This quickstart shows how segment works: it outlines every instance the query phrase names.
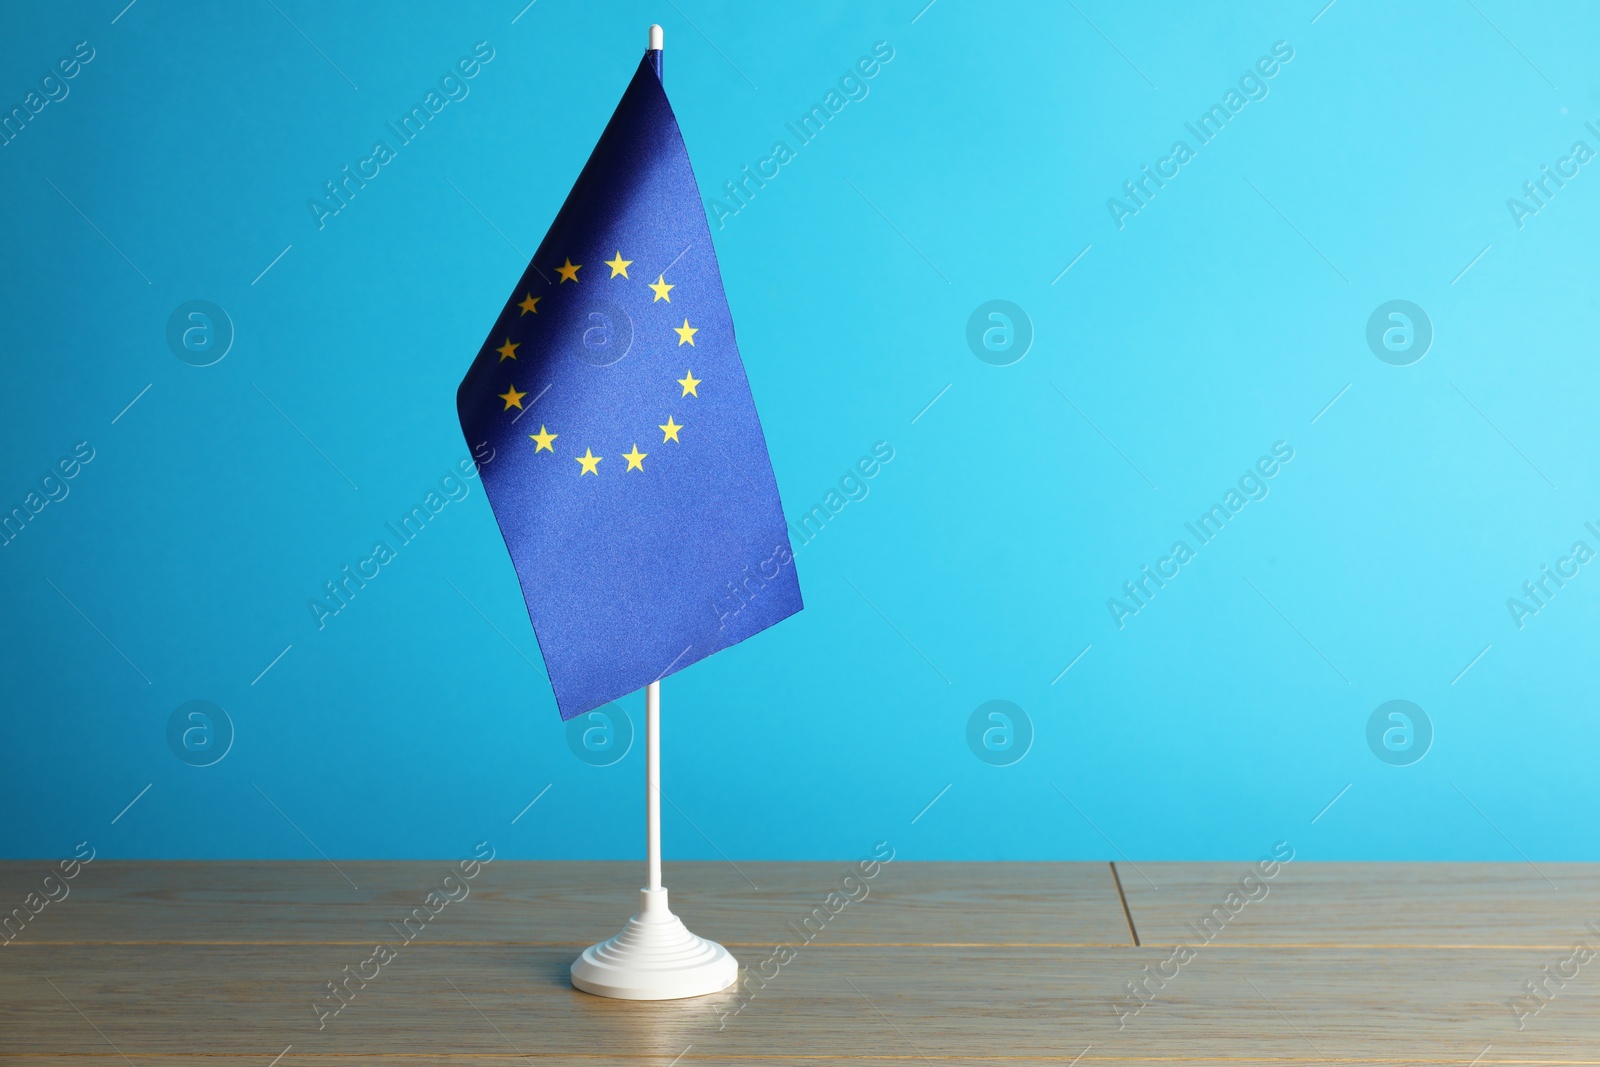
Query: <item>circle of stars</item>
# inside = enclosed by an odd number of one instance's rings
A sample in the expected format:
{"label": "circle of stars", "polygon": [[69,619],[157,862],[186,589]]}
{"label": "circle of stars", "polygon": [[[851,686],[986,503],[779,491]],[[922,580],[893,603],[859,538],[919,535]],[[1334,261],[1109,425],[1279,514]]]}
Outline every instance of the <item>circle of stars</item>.
{"label": "circle of stars", "polygon": [[[583,454],[570,457],[579,465],[578,477],[591,474],[598,477],[600,464],[605,457],[594,455],[591,447],[586,446]],[[561,435],[551,432],[542,424],[538,433],[528,435],[535,447],[535,453],[546,452],[556,455],[554,443]],[[610,270],[609,280],[620,278],[629,281],[628,269],[635,261],[624,259],[619,249],[612,259],[603,262]],[[652,303],[671,302],[670,292],[677,286],[666,281],[663,271],[654,283],[646,283],[653,294]],[[695,346],[694,335],[700,331],[685,316],[681,326],[671,327],[678,339],[676,347]],[[621,454],[627,465],[625,472],[644,471],[644,461],[649,455],[634,442],[629,452]],[[569,282],[579,284],[578,272],[583,268],[583,264],[573,264],[569,255],[556,270],[560,286]],[[679,433],[684,427],[669,413],[667,423],[657,425],[663,436],[662,444],[680,443]],[[528,395],[508,383],[507,392],[498,395],[505,403],[504,411],[523,410],[523,398]],[[679,398],[698,397],[697,389],[704,380],[695,378],[691,369],[686,369],[684,377],[676,380],[682,391]],[[500,363],[517,359],[516,352],[521,344],[507,337],[497,350]],[[521,311],[520,318],[529,314],[538,314],[538,304],[542,298],[527,293],[516,305]]]}

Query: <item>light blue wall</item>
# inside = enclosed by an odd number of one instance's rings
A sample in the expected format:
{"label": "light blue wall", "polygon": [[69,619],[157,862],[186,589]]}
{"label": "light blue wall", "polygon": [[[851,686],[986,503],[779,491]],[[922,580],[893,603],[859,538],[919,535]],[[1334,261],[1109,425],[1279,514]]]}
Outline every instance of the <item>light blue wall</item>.
{"label": "light blue wall", "polygon": [[[655,19],[667,30],[667,83],[707,193],[789,140],[796,157],[714,233],[746,360],[790,517],[819,505],[877,441],[894,456],[797,556],[807,610],[665,686],[669,857],[849,858],[885,838],[906,858],[1248,858],[1287,838],[1304,858],[1595,859],[1596,642],[1600,563],[1588,563],[1519,627],[1506,601],[1581,540],[1600,551],[1595,434],[1599,162],[1586,165],[1520,226],[1506,202],[1580,141],[1600,151],[1594,12],[1578,5],[1343,0],[1241,5],[990,4],[792,5],[491,3],[372,16],[292,0],[204,6],[100,0],[13,12],[0,47],[0,104],[12,108],[81,40],[95,56],[0,154],[4,387],[0,397],[0,505],[13,508],[81,441],[94,455],[1,553],[5,856],[60,856],[85,838],[111,857],[456,857],[484,838],[512,857],[640,856],[642,743],[609,768],[578,759],[555,712],[507,555],[476,481],[319,631],[306,604],[466,456],[452,402],[457,381],[608,118]],[[307,204],[480,41],[495,58],[320,230]],[[196,298],[224,308],[237,336],[221,362],[196,368],[168,348],[168,317]],[[1021,362],[995,367],[968,349],[968,315],[995,298],[1024,308],[1035,337]],[[1394,298],[1421,306],[1435,336],[1420,362],[1391,366],[1367,346],[1368,316]],[[968,718],[991,699],[1023,708],[1034,737],[1021,761],[994,767],[968,747]],[[1411,700],[1432,722],[1431,750],[1407,767],[1380,761],[1366,735],[1375,708]],[[192,699],[226,708],[235,737],[213,766],[186,765],[167,724]],[[894,55],[810,145],[785,130],[881,40]],[[1294,454],[1209,545],[1184,529],[1280,441]],[[1186,129],[1279,42],[1293,54],[1208,145]],[[1106,602],[1182,538],[1195,556],[1120,629]],[[1182,139],[1195,154],[1119,229],[1107,200]]]}

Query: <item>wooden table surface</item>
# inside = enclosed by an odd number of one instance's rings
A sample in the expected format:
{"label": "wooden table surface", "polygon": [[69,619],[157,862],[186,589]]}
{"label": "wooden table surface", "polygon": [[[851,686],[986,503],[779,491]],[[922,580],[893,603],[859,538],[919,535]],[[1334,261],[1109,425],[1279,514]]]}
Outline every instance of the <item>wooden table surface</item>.
{"label": "wooden table surface", "polygon": [[[1600,1064],[1600,961],[1573,949],[1600,944],[1600,867],[1553,864],[1291,864],[1241,885],[1250,863],[888,863],[807,942],[795,929],[842,886],[849,863],[668,863],[673,907],[695,931],[726,943],[748,968],[786,942],[795,954],[766,984],[682,1002],[612,1002],[572,990],[566,969],[581,947],[616,933],[635,906],[641,864],[493,861],[466,884],[470,895],[440,908],[408,943],[396,929],[454,867],[441,862],[92,862],[0,948],[0,1063],[245,1065],[454,1064],[474,1065],[921,1064]],[[46,862],[0,862],[0,907],[21,907],[51,868]],[[347,981],[342,1001],[328,1000],[328,984],[362,970],[378,942],[396,950],[370,981]],[[317,1005],[344,1005],[320,1022]]]}

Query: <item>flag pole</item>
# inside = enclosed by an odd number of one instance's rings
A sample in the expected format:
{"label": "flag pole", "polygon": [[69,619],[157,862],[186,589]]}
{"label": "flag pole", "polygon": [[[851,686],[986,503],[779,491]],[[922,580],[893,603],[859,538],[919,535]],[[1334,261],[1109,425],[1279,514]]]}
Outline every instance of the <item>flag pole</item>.
{"label": "flag pole", "polygon": [[[662,890],[661,871],[660,823],[659,707],[660,684],[659,679],[646,686],[647,831],[648,889]],[[659,24],[651,24],[648,33],[648,50],[657,51],[664,49],[664,30]]]}
{"label": "flag pole", "polygon": [[[738,961],[720,944],[694,935],[670,909],[661,877],[659,720],[660,680],[646,686],[646,790],[647,884],[640,892],[640,908],[616,937],[588,947],[570,967],[571,984],[584,992],[617,999],[646,1000],[679,999],[719,992],[738,980]],[[650,25],[647,45],[652,52],[663,49],[663,31],[660,25]]]}
{"label": "flag pole", "polygon": [[[662,891],[660,824],[660,763],[659,754],[660,726],[659,721],[660,681],[653,681],[646,687],[646,769],[647,849],[648,869],[647,890]],[[652,27],[652,41],[659,35],[659,27]]]}

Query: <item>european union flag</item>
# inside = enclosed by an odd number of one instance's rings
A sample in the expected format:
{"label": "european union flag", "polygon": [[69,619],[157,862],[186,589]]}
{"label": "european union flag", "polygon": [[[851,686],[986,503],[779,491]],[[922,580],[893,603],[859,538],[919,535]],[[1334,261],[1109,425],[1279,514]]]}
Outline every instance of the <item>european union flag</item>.
{"label": "european union flag", "polygon": [[661,50],[648,50],[593,153],[457,391],[458,416],[517,572],[562,718],[571,719],[751,636],[802,609],[802,602],[776,484],[740,354],[702,204],[683,139],[661,83]]}

